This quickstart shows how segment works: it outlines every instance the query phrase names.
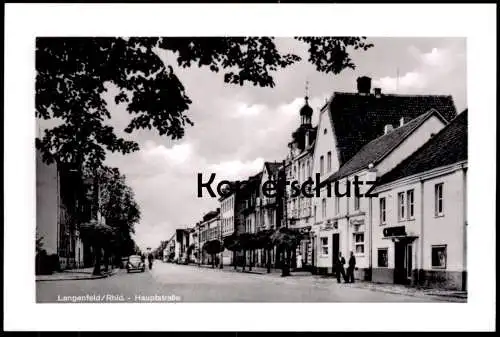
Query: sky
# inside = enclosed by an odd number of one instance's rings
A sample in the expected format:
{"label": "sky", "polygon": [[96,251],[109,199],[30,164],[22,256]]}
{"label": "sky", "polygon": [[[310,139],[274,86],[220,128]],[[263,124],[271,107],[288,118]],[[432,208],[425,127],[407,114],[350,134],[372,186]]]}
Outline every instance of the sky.
{"label": "sky", "polygon": [[[309,103],[314,108],[313,123],[317,124],[318,110],[335,91],[356,92],[356,77],[367,75],[372,78],[372,87],[380,87],[383,93],[416,94],[437,94],[452,95],[458,112],[467,108],[466,91],[466,40],[461,38],[367,38],[375,46],[367,51],[352,51],[351,57],[356,65],[356,70],[347,69],[338,75],[318,73],[308,61],[306,45],[291,38],[275,39],[279,50],[283,52],[292,52],[304,58],[301,62],[273,73],[276,88],[263,88],[225,84],[221,73],[217,74],[197,67],[181,69],[171,62],[173,56],[163,52],[159,53],[164,62],[172,65],[176,74],[183,83],[192,102],[188,114],[195,126],[187,126],[184,138],[175,142],[166,137],[161,137],[152,130],[141,130],[130,134],[118,133],[125,138],[132,138],[140,144],[140,150],[129,155],[109,154],[106,164],[119,168],[132,188],[142,213],[141,221],[136,226],[134,238],[141,249],[158,247],[160,241],[169,239],[176,229],[193,226],[206,213],[219,207],[218,200],[207,195],[197,198],[197,173],[203,173],[203,181],[207,180],[212,172],[216,174],[215,186],[221,179],[243,179],[262,170],[264,161],[282,161],[286,155],[292,131],[299,126],[299,110],[304,103],[306,80],[309,84]],[[117,105],[110,99],[109,105],[115,130],[124,130],[130,117],[124,105]],[[108,93],[112,98],[113,89]]]}

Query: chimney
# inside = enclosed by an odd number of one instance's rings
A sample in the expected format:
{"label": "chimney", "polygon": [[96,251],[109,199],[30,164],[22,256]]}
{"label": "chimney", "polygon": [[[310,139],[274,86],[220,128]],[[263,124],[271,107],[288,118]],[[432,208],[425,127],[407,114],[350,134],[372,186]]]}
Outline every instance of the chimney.
{"label": "chimney", "polygon": [[377,96],[377,98],[381,97],[381,88],[374,88],[374,94],[376,98]]}
{"label": "chimney", "polygon": [[371,87],[371,78],[366,76],[362,76],[364,77],[359,77],[357,80],[357,85],[358,93],[360,94],[367,95],[370,93]]}
{"label": "chimney", "polygon": [[384,135],[387,134],[393,130],[393,126],[391,124],[387,124],[386,126],[385,124],[384,131]]}
{"label": "chimney", "polygon": [[410,118],[406,117],[401,117],[400,120],[400,127],[404,125],[410,121]]}

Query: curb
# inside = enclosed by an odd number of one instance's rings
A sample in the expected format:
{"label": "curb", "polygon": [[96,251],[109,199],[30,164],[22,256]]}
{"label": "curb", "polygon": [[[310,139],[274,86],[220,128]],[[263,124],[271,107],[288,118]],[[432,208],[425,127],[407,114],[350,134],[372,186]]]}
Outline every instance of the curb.
{"label": "curb", "polygon": [[458,296],[435,295],[420,294],[414,293],[416,292],[410,293],[402,293],[400,292],[383,289],[365,288],[366,287],[353,286],[356,288],[360,289],[364,289],[376,292],[380,292],[399,295],[417,297],[417,298],[421,298],[438,299],[444,301],[453,302],[457,302],[466,303],[467,301],[467,297],[465,298]]}
{"label": "curb", "polygon": [[47,279],[36,279],[36,282],[44,282],[63,281],[83,280],[87,280],[100,279],[110,277],[116,274],[117,272],[118,271],[115,271],[101,275],[96,275],[86,276],[71,278],[67,278]]}

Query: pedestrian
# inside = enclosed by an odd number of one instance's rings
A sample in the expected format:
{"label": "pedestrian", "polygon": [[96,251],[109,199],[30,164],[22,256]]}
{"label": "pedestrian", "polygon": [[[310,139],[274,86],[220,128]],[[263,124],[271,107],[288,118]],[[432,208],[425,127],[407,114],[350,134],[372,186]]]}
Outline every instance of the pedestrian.
{"label": "pedestrian", "polygon": [[347,282],[349,283],[353,283],[355,282],[354,273],[356,262],[356,260],[352,251],[350,253],[349,263],[348,261],[347,278]]}
{"label": "pedestrian", "polygon": [[298,270],[302,269],[302,256],[300,252],[299,252],[296,257],[296,267]]}
{"label": "pedestrian", "polygon": [[150,251],[148,255],[149,268],[151,271],[153,264],[153,260],[154,258],[152,253]]}
{"label": "pedestrian", "polygon": [[339,251],[338,259],[337,257],[336,275],[338,283],[341,283],[341,275],[345,282],[347,282],[344,266],[346,262],[345,259]]}

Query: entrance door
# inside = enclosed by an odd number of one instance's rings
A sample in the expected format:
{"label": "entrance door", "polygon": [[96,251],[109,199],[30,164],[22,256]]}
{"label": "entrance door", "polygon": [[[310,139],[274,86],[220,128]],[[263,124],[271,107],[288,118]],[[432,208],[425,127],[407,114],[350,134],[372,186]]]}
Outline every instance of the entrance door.
{"label": "entrance door", "polygon": [[339,234],[337,233],[335,234],[333,234],[332,239],[332,270],[335,271],[335,267],[337,259],[338,259],[339,251]]}
{"label": "entrance door", "polygon": [[394,283],[399,284],[406,284],[407,278],[407,274],[405,266],[406,264],[406,244],[402,242],[395,242],[395,258],[394,279]]}
{"label": "entrance door", "polygon": [[401,284],[407,284],[411,283],[412,275],[412,244],[405,242],[395,242],[395,260],[394,279],[394,283]]}

